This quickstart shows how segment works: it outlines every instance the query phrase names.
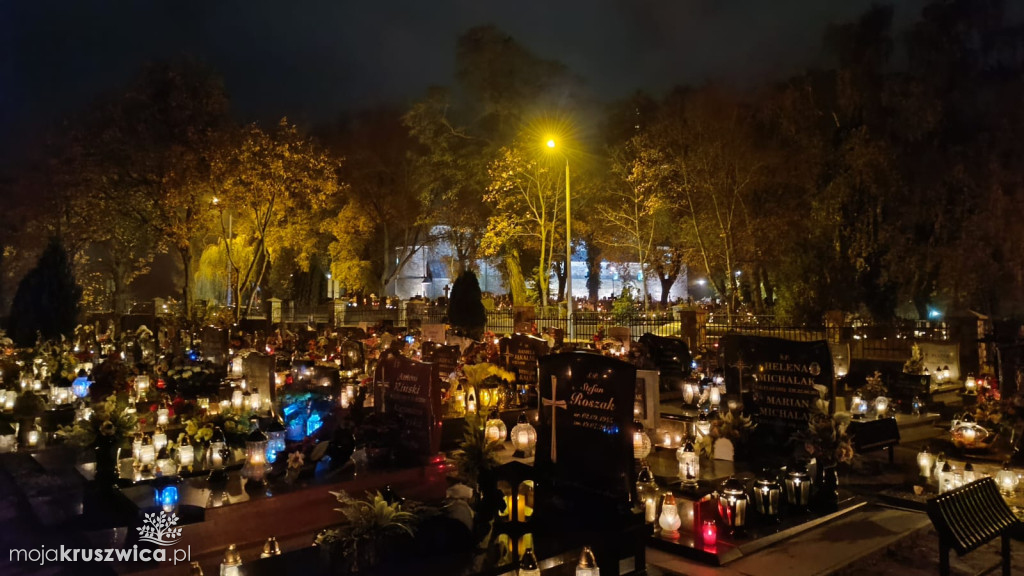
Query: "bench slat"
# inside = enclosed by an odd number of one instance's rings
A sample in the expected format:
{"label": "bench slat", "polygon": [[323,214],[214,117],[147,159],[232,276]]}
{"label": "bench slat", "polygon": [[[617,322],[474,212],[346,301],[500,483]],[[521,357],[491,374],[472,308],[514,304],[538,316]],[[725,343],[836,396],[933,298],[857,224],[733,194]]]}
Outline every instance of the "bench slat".
{"label": "bench slat", "polygon": [[941,539],[961,555],[965,554],[985,544],[1011,528],[1019,525],[1019,521],[1003,499],[994,480],[990,478],[983,478],[928,500],[927,511]]}

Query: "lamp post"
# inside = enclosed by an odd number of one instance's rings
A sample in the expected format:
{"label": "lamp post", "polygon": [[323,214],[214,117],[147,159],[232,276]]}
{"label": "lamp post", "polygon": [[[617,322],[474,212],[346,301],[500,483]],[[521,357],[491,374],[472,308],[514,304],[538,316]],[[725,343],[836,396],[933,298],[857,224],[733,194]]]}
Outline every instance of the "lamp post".
{"label": "lamp post", "polygon": [[[570,176],[570,168],[568,158],[562,154],[566,161],[565,166],[566,202],[566,293],[568,338],[572,342],[575,338],[574,324],[572,319],[573,311],[571,256],[571,199]],[[548,148],[555,149],[556,143],[554,139],[548,139],[547,144]]]}

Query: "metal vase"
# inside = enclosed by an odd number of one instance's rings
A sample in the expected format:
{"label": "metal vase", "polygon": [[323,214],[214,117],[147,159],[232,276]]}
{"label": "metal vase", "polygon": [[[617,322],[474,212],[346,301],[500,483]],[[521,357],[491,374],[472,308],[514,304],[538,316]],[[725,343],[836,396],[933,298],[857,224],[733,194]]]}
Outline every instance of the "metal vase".
{"label": "metal vase", "polygon": [[731,477],[723,483],[718,500],[719,515],[725,525],[732,534],[742,530],[746,524],[746,519],[748,499],[743,482],[733,477]]}
{"label": "metal vase", "polygon": [[810,501],[812,485],[812,479],[805,469],[800,466],[788,471],[785,480],[785,486],[787,502],[789,505],[799,508],[805,508],[809,505]]}
{"label": "metal vase", "polygon": [[770,520],[778,521],[779,517],[783,490],[782,485],[773,477],[765,476],[755,480],[753,491],[753,497],[755,508],[759,514]]}

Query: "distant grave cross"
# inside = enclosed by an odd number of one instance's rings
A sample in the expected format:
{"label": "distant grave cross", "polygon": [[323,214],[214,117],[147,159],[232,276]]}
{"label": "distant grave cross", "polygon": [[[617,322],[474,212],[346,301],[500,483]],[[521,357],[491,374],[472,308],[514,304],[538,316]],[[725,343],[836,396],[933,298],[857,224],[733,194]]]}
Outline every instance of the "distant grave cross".
{"label": "distant grave cross", "polygon": [[556,425],[556,414],[558,408],[567,409],[567,404],[565,400],[557,400],[557,377],[553,375],[551,377],[552,395],[551,399],[542,399],[542,405],[551,407],[551,433],[552,437],[551,448],[551,462],[557,462],[557,448]]}

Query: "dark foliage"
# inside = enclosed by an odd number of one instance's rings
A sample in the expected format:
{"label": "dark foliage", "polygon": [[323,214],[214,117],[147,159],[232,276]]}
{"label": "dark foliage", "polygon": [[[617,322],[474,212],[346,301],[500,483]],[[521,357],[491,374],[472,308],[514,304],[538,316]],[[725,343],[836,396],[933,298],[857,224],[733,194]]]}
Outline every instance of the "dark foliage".
{"label": "dark foliage", "polygon": [[60,241],[54,237],[44,250],[35,268],[30,271],[19,284],[12,306],[9,324],[9,335],[20,346],[33,346],[39,334],[45,340],[71,336],[76,325],[82,291],[76,283],[68,256]]}
{"label": "dark foliage", "polygon": [[474,272],[467,270],[456,279],[452,287],[448,311],[448,318],[453,328],[474,339],[479,339],[486,324],[487,318],[486,310],[482,302],[482,295],[477,278]]}

